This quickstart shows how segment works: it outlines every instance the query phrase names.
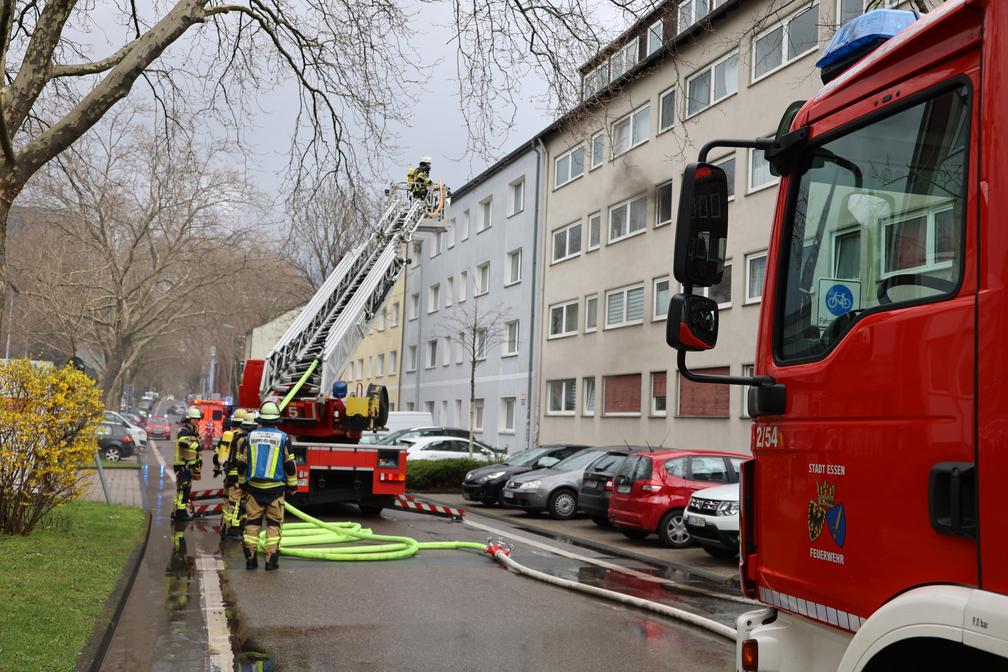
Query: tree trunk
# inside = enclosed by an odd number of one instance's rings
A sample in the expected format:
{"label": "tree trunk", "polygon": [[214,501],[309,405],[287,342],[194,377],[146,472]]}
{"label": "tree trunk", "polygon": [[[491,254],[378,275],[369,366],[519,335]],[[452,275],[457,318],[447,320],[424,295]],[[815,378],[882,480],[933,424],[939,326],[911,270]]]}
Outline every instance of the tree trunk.
{"label": "tree trunk", "polygon": [[[6,246],[7,224],[12,202],[17,193],[15,189],[0,189],[0,333],[5,333],[3,321],[6,317],[5,310],[8,293],[7,263],[6,256]],[[6,325],[9,330],[11,325]]]}
{"label": "tree trunk", "polygon": [[471,357],[470,376],[470,411],[469,434],[469,458],[472,459],[474,450],[474,432],[475,410],[475,372],[477,364],[475,357]]}
{"label": "tree trunk", "polygon": [[103,392],[106,408],[118,409],[122,390],[125,359],[124,354],[130,349],[126,345],[118,343],[106,357],[105,367],[100,380],[100,386]]}

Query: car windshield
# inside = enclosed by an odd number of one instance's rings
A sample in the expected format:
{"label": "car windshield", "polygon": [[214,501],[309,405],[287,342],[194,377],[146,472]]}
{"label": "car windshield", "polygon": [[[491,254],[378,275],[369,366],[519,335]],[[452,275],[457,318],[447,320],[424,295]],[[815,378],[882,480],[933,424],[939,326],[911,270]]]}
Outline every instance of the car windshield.
{"label": "car windshield", "polygon": [[947,296],[957,290],[962,272],[965,222],[967,148],[969,140],[969,92],[963,85],[812,148],[805,157],[802,172],[794,177],[796,186],[790,231],[784,237],[784,294],[776,324],[777,357],[782,360],[807,360],[825,356],[861,313]]}
{"label": "car windshield", "polygon": [[512,466],[525,466],[531,464],[548,450],[544,448],[534,448],[521,451],[507,458],[502,464]]}
{"label": "car windshield", "polygon": [[599,457],[596,461],[592,462],[590,466],[593,471],[603,471],[618,467],[626,458],[626,454],[622,453],[610,453]]}
{"label": "car windshield", "polygon": [[585,450],[574,454],[555,464],[552,468],[558,470],[572,470],[584,467],[603,454],[603,451],[597,450]]}
{"label": "car windshield", "polygon": [[164,416],[154,416],[149,419],[150,424],[151,423],[166,423],[168,419]]}

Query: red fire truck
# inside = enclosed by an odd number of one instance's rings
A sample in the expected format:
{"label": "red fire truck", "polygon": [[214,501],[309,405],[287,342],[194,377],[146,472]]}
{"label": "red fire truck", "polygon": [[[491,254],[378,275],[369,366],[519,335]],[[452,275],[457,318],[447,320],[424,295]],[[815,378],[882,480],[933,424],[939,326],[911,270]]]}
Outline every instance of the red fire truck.
{"label": "red fire truck", "polygon": [[406,451],[396,446],[356,445],[364,431],[383,428],[389,411],[386,388],[374,385],[355,393],[339,377],[395,282],[406,264],[405,249],[425,220],[440,218],[450,197],[443,185],[429,181],[429,159],[424,159],[406,184],[392,185],[386,190],[388,201],[368,239],[344,257],[265,358],[245,361],[238,402],[244,408],[257,408],[268,398],[279,402],[282,414],[281,428],[295,438],[293,445],[297,464],[298,488],[294,503],[356,502],[363,512],[374,513],[391,504],[393,497],[405,493]]}
{"label": "red fire truck", "polygon": [[[872,11],[842,27],[820,61],[825,86],[813,100],[791,106],[773,140],[720,140],[709,143],[683,177],[673,273],[686,287],[671,300],[667,340],[677,350],[680,374],[702,383],[746,385],[753,414],[752,459],[743,468],[740,567],[744,593],[766,605],[738,619],[737,667],[747,671],[1001,670],[1008,667],[1008,518],[999,491],[1008,469],[1008,413],[998,404],[1008,384],[1008,352],[998,326],[1008,320],[1008,154],[999,121],[1008,120],[1008,3],[1004,0],[950,0],[929,13]],[[689,371],[686,353],[716,346],[718,306],[692,289],[717,284],[723,271],[728,230],[728,205],[724,172],[704,161],[715,146],[761,148],[781,178],[763,294],[754,377],[706,376]]]}

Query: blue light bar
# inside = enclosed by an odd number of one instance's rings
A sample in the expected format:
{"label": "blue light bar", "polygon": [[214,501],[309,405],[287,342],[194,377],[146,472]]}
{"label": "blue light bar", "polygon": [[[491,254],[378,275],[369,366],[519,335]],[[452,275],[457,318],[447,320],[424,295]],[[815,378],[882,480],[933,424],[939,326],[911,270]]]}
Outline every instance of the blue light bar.
{"label": "blue light bar", "polygon": [[912,11],[902,10],[880,9],[868,12],[845,23],[836,33],[816,64],[817,68],[824,69],[845,62],[851,63],[875,49],[883,42],[891,38],[916,20],[916,16]]}

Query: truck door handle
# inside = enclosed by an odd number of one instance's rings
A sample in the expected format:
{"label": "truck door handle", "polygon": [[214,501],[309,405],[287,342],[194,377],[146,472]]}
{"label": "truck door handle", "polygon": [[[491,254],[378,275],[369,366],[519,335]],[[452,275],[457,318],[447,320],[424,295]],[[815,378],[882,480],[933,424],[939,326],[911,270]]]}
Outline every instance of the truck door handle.
{"label": "truck door handle", "polygon": [[976,473],[975,464],[971,462],[942,462],[934,465],[929,473],[929,517],[933,529],[940,534],[975,538],[977,533],[976,516]]}

